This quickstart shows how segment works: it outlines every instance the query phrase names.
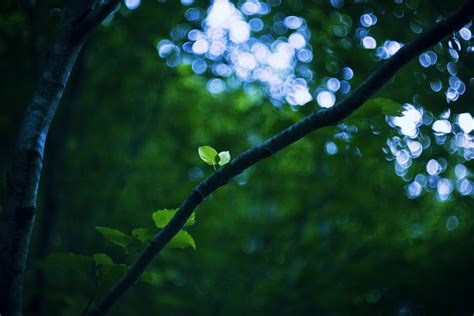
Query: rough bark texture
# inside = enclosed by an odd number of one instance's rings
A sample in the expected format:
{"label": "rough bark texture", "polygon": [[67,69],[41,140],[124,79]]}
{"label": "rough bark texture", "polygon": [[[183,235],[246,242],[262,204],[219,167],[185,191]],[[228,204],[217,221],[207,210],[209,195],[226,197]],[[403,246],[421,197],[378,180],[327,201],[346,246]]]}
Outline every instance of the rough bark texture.
{"label": "rough bark texture", "polygon": [[43,162],[44,147],[49,128],[66,85],[73,66],[80,50],[89,32],[103,20],[115,7],[119,1],[113,0],[99,3],[92,0],[85,1],[72,1],[66,11],[57,37],[50,49],[31,101],[27,108],[20,131],[11,167],[7,176],[6,234],[2,242],[1,255],[0,315],[22,315],[22,302],[23,282],[31,235],[35,219],[37,194]]}
{"label": "rough bark texture", "polygon": [[199,184],[183,202],[175,215],[165,228],[158,232],[142,252],[132,266],[88,313],[87,316],[94,316],[105,315],[113,304],[129,289],[145,270],[155,257],[183,226],[196,208],[212,193],[229,182],[234,177],[258,162],[274,154],[312,132],[323,127],[334,125],[346,118],[360,107],[403,67],[421,53],[438,42],[451,33],[459,29],[469,22],[470,18],[474,13],[474,1],[468,0],[464,5],[446,19],[439,22],[434,27],[420,35],[401,49],[372,73],[363,84],[346,98],[331,108],[317,111],[300,121],[292,125],[275,136],[241,154],[229,164],[219,170]]}

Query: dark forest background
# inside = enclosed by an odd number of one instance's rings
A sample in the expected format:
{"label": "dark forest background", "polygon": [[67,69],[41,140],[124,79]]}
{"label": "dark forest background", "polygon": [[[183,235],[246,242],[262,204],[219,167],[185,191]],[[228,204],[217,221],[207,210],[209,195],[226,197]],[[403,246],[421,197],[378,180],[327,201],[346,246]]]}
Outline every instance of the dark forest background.
{"label": "dark forest background", "polygon": [[[474,240],[473,193],[458,193],[456,165],[467,166],[467,179],[472,179],[472,157],[450,149],[451,134],[441,142],[428,123],[418,127],[430,143],[402,177],[398,175],[386,139],[406,138],[381,115],[356,124],[358,132],[351,132],[349,139],[340,136],[342,126],[325,128],[255,166],[212,195],[197,211],[196,224],[188,228],[197,248],[165,249],[148,269],[153,277],[136,284],[111,311],[112,315],[472,315],[474,311]],[[88,269],[52,263],[46,258],[53,253],[74,253],[87,256],[106,252],[117,263],[131,263],[134,257],[104,238],[94,227],[108,226],[129,234],[136,227],[153,229],[152,212],[177,207],[195,185],[214,170],[199,159],[197,148],[203,145],[230,151],[232,158],[318,108],[315,99],[296,111],[287,105],[276,107],[263,94],[251,95],[241,88],[213,96],[206,88],[208,75],[195,75],[189,66],[168,67],[155,47],[177,25],[185,23],[184,12],[190,8],[177,1],[144,1],[132,11],[123,3],[112,19],[98,28],[89,39],[78,60],[50,131],[46,147],[36,221],[25,280],[25,315],[79,315],[92,297],[102,294],[118,276],[97,280]],[[304,17],[312,34],[314,87],[322,85],[347,65],[353,69],[352,87],[359,85],[379,63],[374,52],[361,46],[355,34],[361,14],[373,12],[379,19],[369,33],[381,43],[388,38],[404,43],[417,36],[413,22],[424,28],[457,7],[462,1],[387,1],[347,2],[339,8],[326,1],[290,0],[272,8],[274,12]],[[60,18],[62,1],[38,1],[32,9],[17,1],[0,1],[0,170],[3,180],[11,160],[18,130],[47,50],[56,33]],[[445,65],[451,60],[448,37],[438,49],[438,67],[423,68],[417,59],[408,65],[376,95],[402,104],[409,103],[424,107],[424,114],[436,119],[450,108],[450,121],[455,123],[457,114],[472,111],[474,57],[463,40],[456,75],[466,84],[466,92],[455,102],[447,102],[445,93],[450,75]],[[440,176],[451,180],[454,188],[448,199],[440,199],[437,187],[426,184],[419,198],[408,198],[408,187],[417,174],[426,174],[426,164],[433,158],[446,164]],[[338,36],[333,28],[343,21],[347,18],[353,22],[346,36]],[[445,85],[441,92],[434,92],[429,82],[440,79]],[[210,5],[205,1],[195,1],[191,6],[205,9]],[[5,180],[0,181],[0,197],[5,200]],[[337,146],[337,153],[328,149],[328,141]],[[271,15],[262,19],[270,25]]]}

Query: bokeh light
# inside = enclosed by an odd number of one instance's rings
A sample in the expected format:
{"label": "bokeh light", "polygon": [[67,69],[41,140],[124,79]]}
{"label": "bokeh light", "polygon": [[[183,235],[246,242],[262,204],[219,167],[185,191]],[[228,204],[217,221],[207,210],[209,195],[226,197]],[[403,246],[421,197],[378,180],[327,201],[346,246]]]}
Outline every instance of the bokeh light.
{"label": "bokeh light", "polygon": [[[157,45],[158,54],[171,67],[190,65],[193,72],[207,79],[206,89],[212,95],[218,95],[241,88],[250,96],[262,96],[278,107],[288,104],[294,110],[309,104],[314,104],[322,108],[332,108],[341,96],[350,93],[354,70],[346,65],[333,66],[329,61],[325,65],[330,74],[324,77],[315,77],[314,52],[311,43],[312,35],[303,16],[271,13],[282,1],[243,0],[236,3],[226,0],[213,0],[207,11],[193,6],[194,2],[182,0],[182,4],[190,7],[185,10],[186,23],[178,25],[172,30],[170,39],[162,39]],[[461,172],[458,166],[456,179],[449,175],[446,159],[433,156],[432,146],[443,146],[449,153],[459,157],[459,165],[474,158],[474,140],[471,134],[474,128],[474,121],[470,112],[451,114],[450,110],[435,116],[416,101],[404,103],[401,117],[386,117],[386,122],[399,134],[388,138],[384,150],[388,160],[394,161],[395,173],[406,181],[406,194],[409,199],[419,198],[423,192],[431,192],[441,201],[449,200],[455,192],[462,195],[473,195],[472,176],[469,171]],[[441,44],[418,55],[419,78],[429,91],[443,97],[447,105],[458,101],[468,88],[468,84],[464,82],[457,65],[463,46],[469,51],[472,38],[471,25],[467,25],[454,34],[445,47]],[[340,24],[333,25],[330,29],[334,36],[350,40],[352,35],[362,49],[368,50],[371,57],[377,62],[389,59],[405,45],[396,39],[378,38],[376,30],[380,27],[379,18],[369,10],[357,17],[354,24],[349,16],[339,15]],[[355,126],[340,124],[333,139],[349,143],[357,130]],[[330,156],[346,149],[329,140],[323,147]],[[423,172],[413,175],[408,172],[420,157],[424,159]],[[414,19],[408,27],[416,34],[423,32],[423,25]],[[336,9],[344,7],[344,0],[334,0],[329,3]],[[438,72],[437,76],[427,77],[428,72]]]}
{"label": "bokeh light", "polygon": [[[171,40],[165,39],[160,41],[157,47],[160,57],[167,59],[167,64],[172,67],[191,62],[193,72],[197,74],[206,74],[210,76],[207,88],[211,94],[219,94],[234,88],[236,83],[240,85],[251,83],[259,87],[274,105],[279,106],[285,103],[295,106],[302,106],[314,99],[308,87],[314,77],[310,69],[303,66],[313,60],[312,48],[308,42],[311,36],[303,17],[275,15],[273,27],[266,29],[261,17],[271,13],[271,8],[265,1],[250,0],[241,2],[238,7],[228,0],[214,0],[205,15],[197,8],[186,9],[185,17],[190,24],[183,36],[177,31],[171,33],[176,35]],[[231,80],[233,84],[225,84]]]}

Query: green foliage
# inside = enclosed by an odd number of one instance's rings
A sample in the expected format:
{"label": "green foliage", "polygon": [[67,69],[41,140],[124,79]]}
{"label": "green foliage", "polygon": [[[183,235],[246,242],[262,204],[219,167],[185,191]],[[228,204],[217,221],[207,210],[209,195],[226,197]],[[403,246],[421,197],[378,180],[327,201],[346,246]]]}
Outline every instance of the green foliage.
{"label": "green foliage", "polygon": [[[191,247],[196,250],[195,240],[192,237],[188,232],[184,230],[180,230],[177,235],[173,238],[167,246],[167,248],[182,248]],[[152,214],[152,218],[157,228],[161,229],[165,227],[176,213],[178,209],[165,209],[156,211]],[[148,229],[144,228],[137,228],[132,231],[132,236],[139,240],[140,242],[145,243],[149,242],[153,237],[154,233]],[[185,228],[191,226],[195,224],[195,214],[194,211],[185,224]]]}
{"label": "green foliage", "polygon": [[213,148],[209,146],[202,146],[198,148],[198,152],[201,159],[206,163],[210,165],[215,166],[216,162],[216,156],[218,155],[217,151]]}
{"label": "green foliage", "polygon": [[[152,218],[157,228],[164,228],[169,222],[176,213],[178,209],[165,209],[156,211],[152,214]],[[195,213],[193,212],[192,214],[187,221],[186,220],[185,226],[190,226],[194,225],[195,221]]]}
{"label": "green foliage", "polygon": [[370,107],[375,105],[372,104],[378,104],[378,105],[381,109],[382,114],[389,116],[395,117],[396,116],[402,116],[403,109],[402,105],[390,99],[382,98],[376,98],[366,102],[366,106]]}
{"label": "green foliage", "polygon": [[229,162],[230,162],[231,158],[229,151],[223,151],[218,154],[219,158],[219,161],[218,163],[221,167]]}
{"label": "green foliage", "polygon": [[125,249],[127,248],[127,246],[133,239],[132,237],[118,230],[106,227],[101,226],[97,226],[96,228],[108,241]]}
{"label": "green foliage", "polygon": [[165,209],[156,211],[152,214],[152,218],[157,228],[161,228],[165,227],[172,218],[176,213],[177,209]]}
{"label": "green foliage", "polygon": [[392,116],[401,116],[403,111],[402,105],[390,99],[384,98],[378,98],[370,99],[359,109],[352,114],[346,121],[348,123],[358,123],[382,117],[383,115]]}
{"label": "green foliage", "polygon": [[113,284],[112,283],[119,279],[122,275],[128,271],[128,269],[127,265],[123,264],[119,264],[113,263],[115,264],[100,266],[100,272],[98,276],[102,282],[103,281],[107,285]]}
{"label": "green foliage", "polygon": [[107,255],[103,253],[97,253],[93,255],[93,261],[94,261],[96,265],[105,266],[113,265],[113,260]]}
{"label": "green foliage", "polygon": [[146,243],[152,239],[154,235],[154,233],[148,229],[144,228],[137,228],[132,230],[132,236],[140,241],[140,242],[145,243]]}
{"label": "green foliage", "polygon": [[184,226],[186,227],[194,225],[196,222],[196,214],[197,213],[193,212],[186,222]]}
{"label": "green foliage", "polygon": [[195,242],[191,235],[187,232],[184,230],[180,230],[176,235],[169,243],[167,246],[169,248],[181,248],[192,247],[195,251],[196,247]]}
{"label": "green foliage", "polygon": [[[198,148],[198,152],[201,159],[208,164],[213,166],[215,168],[216,163],[220,166],[222,166],[230,162],[231,158],[229,151],[223,151],[218,153],[215,149],[209,146],[202,146]],[[218,160],[217,162],[217,158],[219,158]]]}

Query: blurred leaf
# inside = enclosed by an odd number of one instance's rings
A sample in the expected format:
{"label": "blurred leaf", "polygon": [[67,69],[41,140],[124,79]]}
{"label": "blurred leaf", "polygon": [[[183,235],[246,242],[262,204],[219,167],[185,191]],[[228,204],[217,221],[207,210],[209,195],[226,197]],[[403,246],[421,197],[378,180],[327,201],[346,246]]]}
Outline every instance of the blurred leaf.
{"label": "blurred leaf", "polygon": [[96,264],[102,266],[111,265],[113,264],[113,260],[106,254],[102,253],[97,253],[93,255],[93,259]]}
{"label": "blurred leaf", "polygon": [[128,271],[128,267],[124,264],[113,264],[109,265],[103,265],[101,268],[101,279],[107,282],[114,282],[119,279],[122,275]]}
{"label": "blurred leaf", "polygon": [[162,283],[162,277],[160,273],[156,271],[152,270],[148,271],[146,271],[140,276],[139,280],[146,283],[153,285],[157,285],[161,283]]}
{"label": "blurred leaf", "polygon": [[403,114],[403,107],[401,104],[390,99],[382,98],[375,98],[377,99],[369,100],[369,102],[375,102],[380,104],[382,108],[382,112],[384,115],[393,116],[402,116]]}
{"label": "blurred leaf", "polygon": [[97,230],[108,240],[113,243],[123,248],[126,248],[127,246],[133,239],[132,237],[118,230],[106,227],[101,226],[97,226],[96,229]]}
{"label": "blurred leaf", "polygon": [[132,230],[132,236],[139,240],[140,242],[145,243],[146,243],[152,239],[154,235],[154,233],[148,229],[144,228],[137,228]]}
{"label": "blurred leaf", "polygon": [[230,161],[231,157],[229,151],[223,151],[218,154],[219,158],[219,165],[222,166],[226,164]]}
{"label": "blurred leaf", "polygon": [[[128,266],[124,264],[112,264],[108,265],[102,265],[101,270],[102,279],[108,282],[114,282],[120,278],[124,274],[129,270]],[[140,281],[153,285],[157,285],[161,283],[162,279],[161,275],[156,271],[145,271],[139,278]]]}
{"label": "blurred leaf", "polygon": [[377,116],[385,115],[392,116],[401,116],[403,111],[402,105],[390,99],[384,98],[376,98],[367,101],[363,106],[351,115],[349,117],[345,122],[351,123],[355,123],[359,121],[364,121],[375,118]]}
{"label": "blurred leaf", "polygon": [[180,230],[172,240],[168,243],[167,247],[172,248],[182,248],[191,247],[194,249],[196,249],[195,241],[189,233],[183,230]]}
{"label": "blurred leaf", "polygon": [[202,146],[198,148],[198,152],[201,159],[208,164],[214,166],[216,163],[216,156],[218,155],[217,151],[213,148],[209,146]]}
{"label": "blurred leaf", "polygon": [[91,268],[94,261],[91,257],[72,253],[54,253],[45,258],[44,263],[51,265],[55,265],[65,269],[83,272],[88,272]]}

